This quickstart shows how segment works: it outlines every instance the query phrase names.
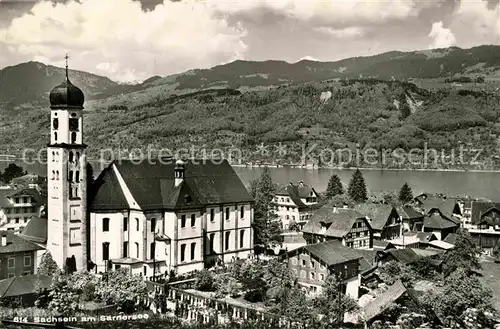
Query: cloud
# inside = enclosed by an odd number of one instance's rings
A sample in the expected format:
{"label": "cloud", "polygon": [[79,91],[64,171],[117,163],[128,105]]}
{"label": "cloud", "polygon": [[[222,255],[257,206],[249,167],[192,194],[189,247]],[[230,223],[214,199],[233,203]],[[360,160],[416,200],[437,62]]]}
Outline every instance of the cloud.
{"label": "cloud", "polygon": [[431,32],[427,35],[433,39],[432,44],[428,47],[431,49],[442,48],[446,48],[455,45],[456,41],[455,37],[451,30],[443,27],[443,22],[439,21],[432,24]]}
{"label": "cloud", "polygon": [[[209,5],[202,3],[167,1],[146,12],[142,10],[139,2],[128,0],[84,0],[79,3],[73,2],[54,4],[46,1],[35,4],[29,13],[14,19],[8,27],[0,29],[0,42],[2,48],[11,49],[15,55],[24,58],[45,58],[48,63],[59,62],[66,52],[70,52],[71,66],[95,72],[96,68],[114,79],[120,80],[125,79],[142,80],[154,74],[154,67],[162,73],[173,73],[199,67],[208,67],[243,57],[246,47],[243,38],[247,31],[239,25],[230,26],[225,17],[216,14]],[[102,63],[120,63],[107,66]]]}
{"label": "cloud", "polygon": [[349,27],[345,28],[337,29],[330,27],[317,27],[316,31],[324,33],[339,39],[344,38],[350,38],[363,36],[364,32],[362,28],[356,27]]}

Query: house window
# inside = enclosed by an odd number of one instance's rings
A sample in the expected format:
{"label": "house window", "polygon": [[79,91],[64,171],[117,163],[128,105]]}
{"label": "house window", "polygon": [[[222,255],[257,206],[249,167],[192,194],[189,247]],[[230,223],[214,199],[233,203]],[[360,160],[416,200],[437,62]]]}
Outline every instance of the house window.
{"label": "house window", "polygon": [[313,261],[310,262],[310,267],[313,268],[315,267],[315,262]]}
{"label": "house window", "polygon": [[58,118],[54,118],[53,121],[53,128],[57,130],[59,126],[59,123]]}
{"label": "house window", "polygon": [[191,260],[194,260],[195,259],[196,249],[196,243],[191,243]]}
{"label": "house window", "polygon": [[228,250],[229,249],[230,237],[230,232],[225,232],[225,250]]}
{"label": "house window", "polygon": [[241,230],[240,233],[240,248],[243,248],[244,246],[244,242],[245,230]]}
{"label": "house window", "polygon": [[310,275],[311,280],[315,280],[315,273],[313,272],[311,272]]}
{"label": "house window", "polygon": [[155,257],[155,244],[153,241],[150,245],[150,259],[154,259]]}
{"label": "house window", "polygon": [[244,206],[241,206],[240,209],[240,218],[243,219],[244,217]]}
{"label": "house window", "polygon": [[230,218],[230,209],[228,208],[226,208],[226,220],[228,221]]}
{"label": "house window", "polygon": [[79,171],[76,171],[75,176],[75,180],[76,182],[80,182],[80,176]]}
{"label": "house window", "polygon": [[69,154],[69,162],[72,163],[73,163],[73,161],[74,155],[72,151],[70,151]]}
{"label": "house window", "polygon": [[191,227],[195,227],[196,223],[196,218],[195,214],[192,214],[191,217]]}
{"label": "house window", "polygon": [[209,237],[209,248],[210,248],[209,252],[212,253],[214,252],[215,233],[211,233]]}
{"label": "house window", "polygon": [[10,269],[15,268],[15,258],[8,258],[8,268]]}
{"label": "house window", "polygon": [[320,280],[323,281],[324,281],[325,277],[324,279],[324,274],[320,274]]}
{"label": "house window", "polygon": [[143,275],[146,276],[147,274],[147,266],[144,266],[143,269]]}
{"label": "house window", "polygon": [[186,226],[186,215],[182,215],[181,218],[181,228],[185,228]]}
{"label": "house window", "polygon": [[292,258],[292,265],[296,265],[297,264],[297,260],[294,256],[294,258]]}
{"label": "house window", "polygon": [[181,259],[180,257],[181,262],[184,262],[185,260],[185,256],[186,244],[181,244],[181,250],[180,255]]}
{"label": "house window", "polygon": [[303,259],[302,262],[302,266],[305,267],[306,265],[306,260]]}
{"label": "house window", "polygon": [[31,266],[31,256],[24,256],[24,266],[26,267]]}
{"label": "house window", "polygon": [[109,230],[109,223],[110,219],[108,218],[103,218],[102,225],[102,231],[104,232],[108,232]]}
{"label": "house window", "polygon": [[303,270],[301,270],[300,274],[301,278],[306,278],[306,272]]}
{"label": "house window", "polygon": [[106,261],[109,260],[109,242],[104,242],[102,245],[102,259]]}
{"label": "house window", "polygon": [[18,224],[19,224],[20,220],[20,218],[15,218],[15,223]]}
{"label": "house window", "polygon": [[128,257],[128,241],[124,241],[126,242],[123,242],[123,257],[126,258]]}
{"label": "house window", "polygon": [[136,258],[139,258],[139,243],[137,242],[135,242],[136,250]]}
{"label": "house window", "polygon": [[71,144],[77,143],[76,142],[76,134],[77,133],[73,132],[71,134]]}
{"label": "house window", "polygon": [[123,229],[124,231],[128,231],[128,219],[129,218],[125,217],[123,219]]}
{"label": "house window", "polygon": [[8,276],[8,278],[12,278],[16,276],[15,275],[14,273],[9,273]]}
{"label": "house window", "polygon": [[73,171],[69,171],[68,180],[68,181],[72,182],[73,180]]}
{"label": "house window", "polygon": [[139,219],[137,218],[135,219],[136,223],[136,231],[139,231],[139,227],[140,227],[139,223]]}
{"label": "house window", "polygon": [[210,211],[210,221],[213,222],[215,221],[215,211],[216,210],[212,209]]}
{"label": "house window", "polygon": [[151,232],[153,232],[154,233],[156,229],[156,218],[152,218],[151,221]]}

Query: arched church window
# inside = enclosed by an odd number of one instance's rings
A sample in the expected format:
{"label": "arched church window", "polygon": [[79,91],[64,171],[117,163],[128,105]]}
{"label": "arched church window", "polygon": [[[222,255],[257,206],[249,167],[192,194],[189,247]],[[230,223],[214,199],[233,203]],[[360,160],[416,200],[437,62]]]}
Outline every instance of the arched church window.
{"label": "arched church window", "polygon": [[55,152],[52,152],[52,162],[56,161],[55,160]]}
{"label": "arched church window", "polygon": [[75,174],[75,181],[78,182],[80,181],[80,176],[79,178],[80,174],[79,176],[79,171],[76,171]]}
{"label": "arched church window", "polygon": [[69,162],[72,163],[73,163],[74,157],[74,155],[72,151],[70,151],[69,154]]}
{"label": "arched church window", "polygon": [[75,187],[75,191],[74,196],[76,199],[79,195],[78,194],[78,187]]}
{"label": "arched church window", "polygon": [[51,180],[55,180],[55,172],[56,171],[52,170],[52,175]]}
{"label": "arched church window", "polygon": [[58,118],[54,118],[53,121],[53,127],[54,129],[58,129],[59,125],[59,121]]}
{"label": "arched church window", "polygon": [[68,179],[71,183],[73,180],[73,171],[70,170],[69,172]]}
{"label": "arched church window", "polygon": [[54,141],[57,142],[57,136],[58,138],[57,132],[54,132]]}
{"label": "arched church window", "polygon": [[76,143],[76,136],[77,138],[76,132],[72,132],[71,135],[71,142],[72,144]]}
{"label": "arched church window", "polygon": [[80,155],[80,153],[78,152],[76,152],[75,161],[75,163],[79,163]]}
{"label": "arched church window", "polygon": [[56,180],[59,180],[59,171],[56,171]]}

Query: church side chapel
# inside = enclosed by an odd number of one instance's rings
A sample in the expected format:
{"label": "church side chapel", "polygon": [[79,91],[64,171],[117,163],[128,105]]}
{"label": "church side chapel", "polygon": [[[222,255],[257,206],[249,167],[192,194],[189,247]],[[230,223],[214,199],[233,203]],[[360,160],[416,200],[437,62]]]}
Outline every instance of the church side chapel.
{"label": "church side chapel", "polygon": [[[126,268],[132,273],[152,279],[174,272],[180,274],[202,269],[220,263],[249,257],[253,250],[253,200],[243,183],[227,161],[164,159],[160,161],[147,161],[115,160],[104,169],[96,179],[92,187],[87,186],[87,162],[83,131],[84,93],[71,83],[66,63],[66,76],[64,81],[50,92],[51,126],[47,168],[48,180],[47,237],[46,247],[60,268],[101,272],[113,269]],[[90,187],[93,193],[86,193]]]}

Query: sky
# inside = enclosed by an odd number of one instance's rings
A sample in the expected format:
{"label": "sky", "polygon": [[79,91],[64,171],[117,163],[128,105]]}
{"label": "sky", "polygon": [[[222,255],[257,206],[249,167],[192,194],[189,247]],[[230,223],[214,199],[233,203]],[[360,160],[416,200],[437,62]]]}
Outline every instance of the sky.
{"label": "sky", "polygon": [[207,68],[237,60],[282,60],[294,62],[304,59],[323,61],[333,61],[356,56],[367,56],[394,50],[407,51],[457,46],[463,48],[487,44],[500,44],[500,0],[203,0],[78,0],[37,1],[17,0],[0,0],[0,68],[28,61],[36,61],[63,67],[65,54],[69,53],[69,67],[105,76],[119,82],[141,81],[155,75],[164,76],[199,68]]}

